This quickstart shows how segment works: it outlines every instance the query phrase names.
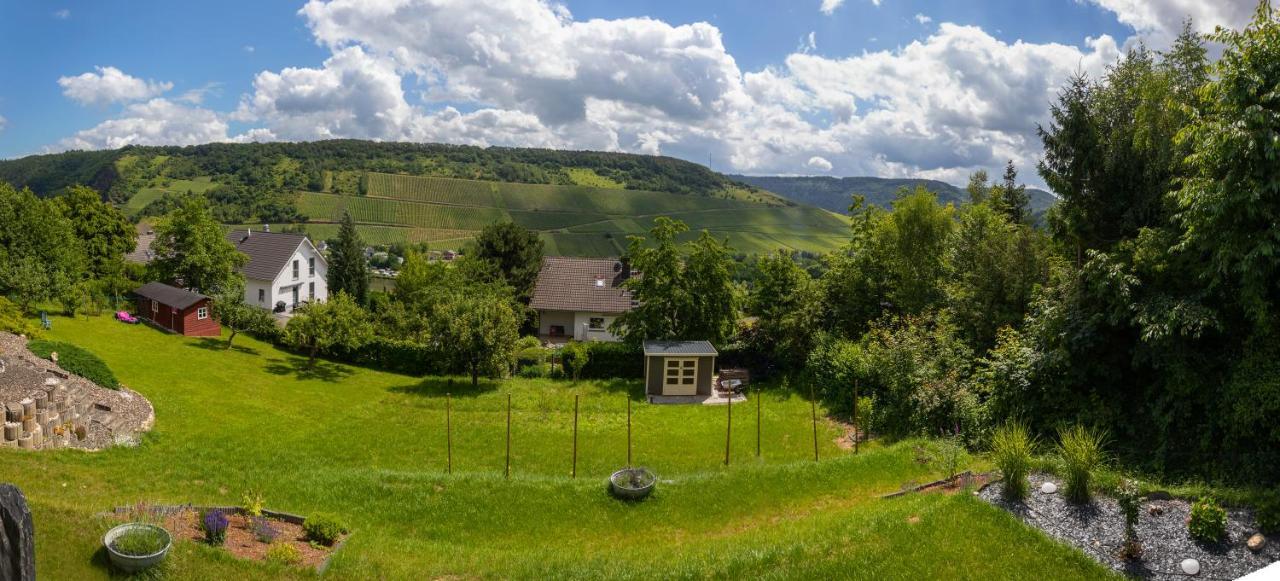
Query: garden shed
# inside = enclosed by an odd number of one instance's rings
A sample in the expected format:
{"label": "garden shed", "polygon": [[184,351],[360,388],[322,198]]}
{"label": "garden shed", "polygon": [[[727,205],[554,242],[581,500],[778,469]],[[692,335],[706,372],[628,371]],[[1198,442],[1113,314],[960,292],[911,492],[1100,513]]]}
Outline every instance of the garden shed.
{"label": "garden shed", "polygon": [[645,361],[645,374],[646,394],[651,395],[681,396],[711,395],[715,363],[718,353],[709,341],[645,341],[643,345]]}
{"label": "garden shed", "polygon": [[209,337],[219,336],[221,332],[220,325],[211,314],[211,297],[158,282],[151,282],[133,291],[137,298],[137,316],[163,329],[186,336]]}

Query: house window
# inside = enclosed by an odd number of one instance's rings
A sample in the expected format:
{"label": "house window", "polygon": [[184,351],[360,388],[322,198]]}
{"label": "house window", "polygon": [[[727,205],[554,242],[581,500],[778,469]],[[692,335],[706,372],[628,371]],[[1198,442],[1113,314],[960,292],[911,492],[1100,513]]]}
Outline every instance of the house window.
{"label": "house window", "polygon": [[208,307],[201,307],[197,309],[197,320],[203,320],[207,319],[209,315],[208,311]]}
{"label": "house window", "polygon": [[258,289],[258,302],[260,303],[264,303],[265,301],[265,289]]}
{"label": "house window", "polygon": [[314,300],[315,296],[315,283],[311,281],[308,285],[309,293],[309,298]]}
{"label": "house window", "polygon": [[309,276],[315,276],[315,259],[316,258],[312,257],[308,259],[309,267]]}
{"label": "house window", "polygon": [[292,263],[292,271],[293,279],[296,280],[299,278],[299,261],[295,259]]}
{"label": "house window", "polygon": [[602,317],[590,317],[588,324],[588,329],[594,331],[604,331],[604,323],[605,319]]}

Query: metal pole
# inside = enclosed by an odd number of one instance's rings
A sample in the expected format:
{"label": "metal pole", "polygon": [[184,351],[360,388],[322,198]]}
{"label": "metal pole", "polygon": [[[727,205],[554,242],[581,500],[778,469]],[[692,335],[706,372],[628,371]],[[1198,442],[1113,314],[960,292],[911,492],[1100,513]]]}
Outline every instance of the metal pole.
{"label": "metal pole", "polygon": [[627,467],[630,468],[632,464],[632,437],[631,414],[631,401],[628,394],[627,399]]}
{"label": "metal pole", "polygon": [[506,444],[506,457],[505,476],[508,480],[510,476],[511,460],[511,395],[508,393],[507,404]]}
{"label": "metal pole", "polygon": [[451,428],[451,395],[446,392],[446,421],[447,443],[447,473],[451,474],[452,462]]}
{"label": "metal pole", "polygon": [[730,463],[731,433],[732,419],[732,393],[730,393],[729,398],[726,404],[727,412],[726,437],[725,458],[725,464],[727,467]]}
{"label": "metal pole", "polygon": [[573,430],[573,443],[572,466],[572,477],[576,478],[577,449],[578,427],[579,401],[579,395],[575,395]]}
{"label": "metal pole", "polygon": [[810,384],[811,390],[811,400],[812,416],[813,434],[814,456],[815,463],[819,460],[818,434],[816,420],[816,395],[812,383]]}

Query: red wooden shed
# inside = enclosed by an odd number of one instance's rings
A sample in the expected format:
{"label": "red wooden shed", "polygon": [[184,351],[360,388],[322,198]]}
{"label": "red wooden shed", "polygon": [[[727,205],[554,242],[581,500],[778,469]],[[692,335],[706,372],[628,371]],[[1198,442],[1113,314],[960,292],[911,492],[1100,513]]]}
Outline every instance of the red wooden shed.
{"label": "red wooden shed", "polygon": [[151,282],[133,291],[137,298],[137,315],[159,327],[186,336],[208,337],[221,335],[220,324],[212,317],[210,297],[197,293],[157,282]]}

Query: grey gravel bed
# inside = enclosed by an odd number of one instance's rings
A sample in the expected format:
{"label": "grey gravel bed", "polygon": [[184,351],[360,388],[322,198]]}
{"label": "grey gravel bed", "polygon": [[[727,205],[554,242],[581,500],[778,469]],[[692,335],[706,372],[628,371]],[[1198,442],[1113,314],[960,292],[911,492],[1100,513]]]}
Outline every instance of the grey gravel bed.
{"label": "grey gravel bed", "polygon": [[[981,498],[1012,513],[1024,522],[1074,546],[1114,570],[1137,577],[1162,580],[1187,578],[1180,568],[1181,561],[1188,558],[1198,559],[1201,569],[1195,578],[1231,580],[1262,568],[1280,559],[1280,539],[1270,538],[1262,550],[1255,554],[1246,547],[1246,540],[1258,530],[1252,514],[1247,510],[1228,509],[1227,539],[1218,545],[1205,545],[1194,540],[1188,534],[1185,522],[1190,510],[1190,502],[1180,499],[1144,500],[1137,527],[1143,550],[1142,558],[1128,561],[1119,557],[1124,528],[1122,515],[1115,500],[1099,495],[1088,505],[1075,505],[1067,502],[1061,492],[1061,481],[1046,474],[1032,474],[1030,495],[1024,502],[1010,503],[1002,497],[1003,483],[995,482],[978,493]],[[1059,492],[1044,495],[1038,488],[1047,480],[1059,485]]]}

